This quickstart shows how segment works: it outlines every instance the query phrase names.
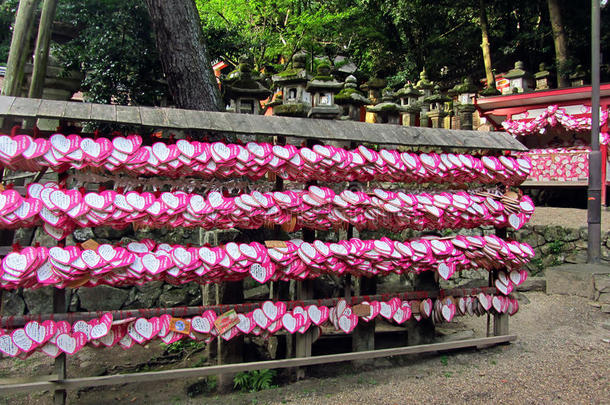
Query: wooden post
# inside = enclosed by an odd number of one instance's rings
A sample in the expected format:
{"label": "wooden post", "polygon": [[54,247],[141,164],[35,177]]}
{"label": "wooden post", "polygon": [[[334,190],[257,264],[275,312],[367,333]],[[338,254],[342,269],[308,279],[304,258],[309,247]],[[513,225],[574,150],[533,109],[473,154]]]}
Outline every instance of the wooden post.
{"label": "wooden post", "polygon": [[29,90],[28,97],[33,98],[42,98],[48,62],[52,23],[55,16],[56,8],[58,0],[44,0],[35,48],[34,57],[34,62],[31,82]]}
{"label": "wooden post", "polygon": [[13,34],[7,64],[7,68],[3,85],[2,94],[9,96],[19,96],[19,93],[23,76],[23,69],[30,50],[29,43],[30,35],[33,25],[34,14],[40,0],[20,0],[13,30]]}
{"label": "wooden post", "polygon": [[[509,331],[509,314],[507,313],[500,314],[494,313],[494,319],[493,332],[495,336],[508,335]],[[507,234],[506,228],[496,228],[496,236],[506,240]],[[497,278],[498,271],[493,271],[494,278],[493,281],[494,283]]]}
{"label": "wooden post", "polygon": [[[422,319],[418,322],[414,320],[408,321],[407,341],[409,346],[431,343],[434,339],[435,335],[435,325],[431,318]],[[425,271],[415,276],[414,283],[414,290],[417,291],[423,290],[430,291],[436,291],[440,289],[439,283],[435,280],[435,272],[431,271]]]}
{"label": "wooden post", "polygon": [[[218,365],[237,363],[243,362],[243,352],[244,336],[237,336],[227,342],[219,336],[218,338],[219,344],[218,357]],[[221,300],[221,303],[226,304],[243,302],[243,281],[237,282],[227,282],[222,284],[223,288]],[[234,373],[222,374],[218,375],[218,388],[219,392],[230,392],[233,388],[233,383]]]}
{"label": "wooden post", "polygon": [[[311,348],[312,350],[313,336],[314,328],[310,328],[303,334],[296,334],[296,340],[295,357],[310,357],[312,353]],[[314,297],[313,280],[302,280],[297,285],[297,300],[306,299],[310,299]],[[296,376],[297,380],[305,378],[305,368],[296,368]]]}
{"label": "wooden post", "polygon": [[[374,319],[368,322],[365,322],[361,319],[352,334],[352,352],[375,350],[375,327],[376,323]],[[376,287],[377,285],[375,277],[360,277],[356,286],[357,288],[355,294],[359,296],[362,295],[372,295],[376,294]],[[359,368],[365,365],[367,361],[355,360],[351,362],[355,368]]]}
{"label": "wooden post", "polygon": [[[65,291],[64,289],[53,288],[53,313],[66,313]],[[66,377],[66,356],[64,352],[55,358],[54,365],[54,372],[57,376],[58,380],[64,380]],[[56,389],[54,392],[54,405],[65,405],[66,401],[66,391],[63,389]]]}
{"label": "wooden post", "polygon": [[501,336],[508,335],[509,331],[509,315],[505,313],[503,314],[494,314],[494,336]]}

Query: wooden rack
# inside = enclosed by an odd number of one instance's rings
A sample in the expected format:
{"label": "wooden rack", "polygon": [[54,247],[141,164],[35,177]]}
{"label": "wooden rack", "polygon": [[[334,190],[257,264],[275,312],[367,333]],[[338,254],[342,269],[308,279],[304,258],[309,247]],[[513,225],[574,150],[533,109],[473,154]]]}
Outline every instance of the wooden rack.
{"label": "wooden rack", "polygon": [[[113,123],[158,129],[191,130],[222,134],[275,135],[280,143],[292,137],[318,142],[339,141],[351,143],[352,147],[364,143],[398,147],[426,147],[439,150],[516,151],[527,150],[524,146],[506,133],[496,132],[461,131],[342,121],[260,116],[163,108],[131,107],[45,100],[0,96],[0,117],[5,117],[5,125],[10,126],[17,120],[43,118],[71,122]],[[56,358],[54,375],[38,377],[25,381],[21,379],[0,381],[0,394],[41,390],[53,390],[55,404],[65,404],[66,389],[138,382],[184,378],[268,368],[289,368],[310,365],[417,353],[432,352],[469,347],[485,347],[514,340],[515,336],[508,335],[508,314],[494,314],[494,336],[457,342],[434,344],[311,357],[312,338],[309,333],[297,336],[296,357],[280,360],[142,373],[66,379],[66,360],[64,354]],[[55,289],[54,302],[54,314],[0,318],[2,326],[19,326],[32,319],[90,319],[98,313],[65,314],[64,291]],[[221,310],[229,309],[229,304],[216,307],[204,306],[173,309],[180,315],[200,314],[204,309]],[[300,282],[297,291],[297,299],[306,302],[313,297],[310,282]],[[396,295],[405,299],[438,296],[442,291],[422,291]],[[142,310],[120,311],[116,317],[129,316],[145,311],[150,314],[160,314],[164,309],[147,308]],[[364,297],[351,297],[351,291],[345,289],[348,302],[357,303]],[[0,254],[5,254],[11,249],[0,246]],[[304,239],[312,237],[312,233],[306,231]],[[445,292],[459,296],[460,291]],[[277,185],[280,190],[283,182],[279,180]],[[491,287],[484,291],[495,292]]]}

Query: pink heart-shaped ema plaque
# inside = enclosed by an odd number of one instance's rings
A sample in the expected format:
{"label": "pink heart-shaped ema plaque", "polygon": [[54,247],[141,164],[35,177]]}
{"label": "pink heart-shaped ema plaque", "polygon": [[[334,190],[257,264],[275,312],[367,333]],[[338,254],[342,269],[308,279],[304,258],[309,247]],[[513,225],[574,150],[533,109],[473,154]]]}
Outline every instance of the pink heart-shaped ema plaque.
{"label": "pink heart-shaped ema plaque", "polygon": [[71,335],[67,334],[61,334],[57,336],[56,344],[59,349],[67,354],[72,355],[81,349],[87,342],[87,336],[82,332],[76,332]]}
{"label": "pink heart-shaped ema plaque", "polygon": [[319,326],[325,322],[328,318],[329,314],[329,309],[325,306],[321,306],[311,305],[306,307],[307,313],[309,318],[314,324]]}
{"label": "pink heart-shaped ema plaque", "polygon": [[191,323],[191,327],[196,331],[200,333],[206,334],[210,333],[213,327],[213,323],[208,319],[200,316],[196,316],[192,318]]}

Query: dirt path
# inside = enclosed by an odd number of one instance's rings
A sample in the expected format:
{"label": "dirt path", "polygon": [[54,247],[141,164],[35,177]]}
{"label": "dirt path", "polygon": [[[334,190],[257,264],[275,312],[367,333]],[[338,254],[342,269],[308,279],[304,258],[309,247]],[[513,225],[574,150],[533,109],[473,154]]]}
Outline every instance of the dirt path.
{"label": "dirt path", "polygon": [[[371,371],[355,372],[349,364],[316,367],[311,371],[314,376],[304,381],[256,393],[187,397],[184,388],[195,380],[146,383],[86,390],[68,395],[72,404],[210,404],[214,405],[295,404],[368,404],[465,403],[531,403],[535,404],[564,403],[610,403],[610,345],[601,340],[610,337],[610,332],[600,326],[610,318],[588,304],[587,300],[575,297],[549,296],[542,293],[527,293],[519,313],[510,320],[511,333],[518,334],[518,341],[512,344],[478,351],[474,350],[421,357],[383,359],[376,362]],[[126,351],[103,350],[95,352],[97,357],[91,356],[75,361],[70,367],[72,374],[89,375],[91,363],[80,369],[83,362],[112,362],[114,356],[114,364],[135,363],[147,357],[159,354],[158,346],[147,348],[139,348]],[[26,359],[26,365],[9,360],[0,360],[0,370],[5,374],[42,374],[49,364],[47,360]],[[0,399],[0,403],[39,404],[50,403],[51,395],[41,393]],[[477,337],[485,334],[485,318],[464,317],[453,327],[468,330],[474,329]]]}

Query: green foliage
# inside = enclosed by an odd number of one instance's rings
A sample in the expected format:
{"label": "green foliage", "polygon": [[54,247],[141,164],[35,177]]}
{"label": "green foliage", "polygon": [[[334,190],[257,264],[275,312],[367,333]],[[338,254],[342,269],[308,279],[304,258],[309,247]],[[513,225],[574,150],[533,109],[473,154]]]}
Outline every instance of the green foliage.
{"label": "green foliage", "polygon": [[443,366],[447,366],[448,364],[448,357],[446,355],[442,355],[440,358],[440,361]]}
{"label": "green foliage", "polygon": [[18,4],[18,0],[5,0],[0,3],[0,63],[6,64],[10,47],[11,35],[11,26],[15,17]]}
{"label": "green foliage", "polygon": [[[251,52],[257,67],[270,67],[277,71],[283,70],[296,52],[303,49],[312,54],[333,57],[339,53],[355,56],[361,46],[379,36],[366,21],[368,14],[358,1],[335,0],[331,1],[255,0],[196,0],[206,38],[209,45],[209,52],[212,58],[222,58],[236,64],[240,54],[247,50]],[[282,55],[286,62],[281,66]],[[220,38],[219,42],[212,41]]]}
{"label": "green foliage", "polygon": [[532,269],[536,270],[536,273],[542,271],[543,269],[543,261],[541,257],[535,257],[530,260],[529,267],[534,268]]}
{"label": "green foliage", "polygon": [[206,347],[204,342],[197,341],[189,339],[184,340],[180,340],[167,345],[161,342],[161,346],[164,347],[166,352],[172,354],[182,353],[186,351],[197,351],[201,350]]}
{"label": "green foliage", "polygon": [[152,33],[147,8],[142,0],[76,0],[59,3],[57,19],[73,24],[79,31],[77,37],[63,45],[55,44],[53,51],[65,68],[82,72],[86,75],[82,83],[82,89],[88,101],[103,103],[158,105],[166,90],[166,86],[161,80],[163,75]]}
{"label": "green foliage", "polygon": [[[265,68],[265,73],[285,71],[296,51],[304,50],[309,54],[308,63],[314,67],[321,60],[311,60],[313,55],[332,61],[336,55],[346,56],[357,65],[361,79],[376,74],[387,79],[389,87],[396,89],[408,81],[416,82],[421,69],[426,66],[430,79],[451,87],[464,76],[483,77],[484,73],[480,45],[479,2],[470,0],[313,0],[195,0],[200,15],[208,53],[213,60],[221,59],[236,66],[240,54],[251,53],[257,69]],[[67,2],[59,2],[56,20],[71,25],[77,34],[69,43],[52,43],[52,53],[65,68],[78,70],[86,75],[81,85],[87,100],[104,103],[159,105],[167,92],[147,10],[143,0],[75,0]],[[488,18],[493,67],[497,73],[509,70],[516,60],[523,60],[529,71],[534,72],[541,61],[551,65],[555,59],[553,40],[546,1],[513,0],[484,2]],[[561,1],[561,10],[570,56],[568,63],[560,68],[570,72],[579,63],[588,71],[590,32],[589,9],[576,1]],[[6,62],[18,0],[0,1],[0,62]],[[610,54],[610,30],[601,30],[602,54]],[[602,27],[610,26],[610,6],[602,9]],[[610,80],[609,73],[605,64],[601,80]]]}
{"label": "green foliage", "polygon": [[248,372],[241,372],[235,375],[234,380],[234,388],[241,390],[243,392],[254,392],[272,388],[273,379],[276,375],[276,371],[267,369],[268,370],[255,370]]}
{"label": "green foliage", "polygon": [[549,248],[549,252],[553,254],[558,254],[561,252],[564,245],[564,242],[562,241],[556,240],[554,241],[553,241],[548,244]]}

